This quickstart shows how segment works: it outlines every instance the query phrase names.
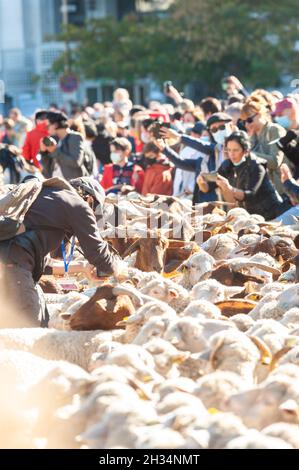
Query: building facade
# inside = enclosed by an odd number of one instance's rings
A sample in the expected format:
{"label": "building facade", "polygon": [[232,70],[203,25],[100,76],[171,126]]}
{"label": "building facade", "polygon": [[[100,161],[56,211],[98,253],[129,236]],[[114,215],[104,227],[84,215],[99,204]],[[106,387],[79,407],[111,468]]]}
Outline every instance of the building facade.
{"label": "building facade", "polygon": [[[154,10],[167,9],[171,1],[159,0],[17,0],[0,0],[0,79],[4,83],[6,95],[6,107],[13,105],[21,108],[25,114],[30,114],[38,107],[45,107],[52,103],[67,103],[71,101],[83,102],[87,101],[91,102],[109,100],[115,85],[114,81],[82,81],[77,90],[72,93],[66,93],[62,91],[56,76],[51,71],[52,63],[64,52],[65,44],[52,39],[61,32],[63,21],[80,26],[88,19],[112,16],[120,20],[126,14],[135,10],[145,14]],[[132,91],[136,101],[142,101],[145,83],[137,82]],[[67,17],[64,15],[64,9],[67,4]]]}

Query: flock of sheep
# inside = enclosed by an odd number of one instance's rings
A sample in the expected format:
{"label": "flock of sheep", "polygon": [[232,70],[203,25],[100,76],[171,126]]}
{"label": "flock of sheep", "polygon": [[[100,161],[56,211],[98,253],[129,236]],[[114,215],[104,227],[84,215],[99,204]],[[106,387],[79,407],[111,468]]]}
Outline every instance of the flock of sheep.
{"label": "flock of sheep", "polygon": [[[122,200],[129,213],[130,237],[120,224],[119,233],[124,230],[123,237],[112,239],[112,226],[106,221],[114,201],[106,204],[102,221],[104,225],[103,235],[121,254],[128,265],[127,279],[117,283],[113,278],[99,288],[91,287],[80,293],[46,294],[51,315],[49,329],[0,329],[0,374],[2,378],[0,392],[0,448],[163,449],[299,449],[299,290],[297,266],[298,224],[287,226],[266,222],[261,216],[250,215],[240,207],[226,211],[205,204],[201,215],[196,214],[186,226],[180,240],[173,238],[173,224],[161,227],[155,238],[140,237],[140,225],[151,214],[161,219],[157,198],[140,200]],[[193,210],[189,205],[169,197],[167,204],[171,222],[185,219]],[[202,237],[202,243],[195,242],[199,233]]]}

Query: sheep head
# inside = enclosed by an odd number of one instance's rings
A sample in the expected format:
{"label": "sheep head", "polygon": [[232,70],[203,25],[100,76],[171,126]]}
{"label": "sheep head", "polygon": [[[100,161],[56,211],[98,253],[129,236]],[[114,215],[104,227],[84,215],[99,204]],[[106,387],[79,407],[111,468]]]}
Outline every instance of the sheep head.
{"label": "sheep head", "polygon": [[125,257],[131,254],[137,250],[137,254],[136,263],[135,267],[140,270],[146,272],[150,272],[154,271],[162,273],[164,268],[165,252],[168,246],[168,241],[159,232],[155,234],[149,232],[149,238],[141,238],[135,241],[125,252],[123,256]]}
{"label": "sheep head", "polygon": [[71,317],[70,324],[72,330],[110,330],[115,328],[117,323],[134,313],[135,313],[135,308],[130,298],[126,295],[120,295],[118,296],[113,292],[114,288],[112,285],[106,285],[99,288],[91,299],[79,308],[79,310]]}

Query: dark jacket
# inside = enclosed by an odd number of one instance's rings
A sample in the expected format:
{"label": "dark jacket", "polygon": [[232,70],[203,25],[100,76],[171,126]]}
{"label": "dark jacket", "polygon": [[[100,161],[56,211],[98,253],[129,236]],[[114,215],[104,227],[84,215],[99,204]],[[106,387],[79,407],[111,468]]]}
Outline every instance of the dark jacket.
{"label": "dark jacket", "polygon": [[[112,267],[114,257],[109,250],[107,243],[101,238],[93,212],[86,202],[74,191],[66,189],[43,188],[40,194],[30,208],[25,217],[24,222],[27,230],[36,232],[39,240],[39,257],[43,258],[51,252],[60,247],[61,242],[67,234],[68,237],[76,236],[87,260],[97,268],[98,272],[110,274],[113,272]],[[36,268],[35,264],[36,260],[36,247],[25,249],[22,247],[21,236],[13,238],[9,248],[9,253],[6,253],[7,261],[16,264],[25,269],[34,272]]]}
{"label": "dark jacket", "polygon": [[256,157],[252,154],[246,158],[246,161],[239,166],[234,166],[233,163],[229,160],[224,161],[218,170],[219,174],[227,179],[232,186],[233,187],[244,191],[245,195],[244,200],[239,202],[239,205],[245,208],[250,213],[255,213],[264,216],[266,220],[270,220],[276,217],[288,209],[284,204],[282,199],[270,181],[267,171],[263,165],[257,162]]}
{"label": "dark jacket", "polygon": [[55,160],[58,164],[61,170],[63,177],[67,180],[74,179],[83,176],[89,176],[89,175],[84,165],[85,157],[85,152],[86,152],[84,139],[80,133],[71,131],[66,135],[66,137],[59,142],[56,150],[51,155]]}
{"label": "dark jacket", "polygon": [[[174,164],[176,167],[186,171],[194,172],[197,178],[201,171],[202,162],[203,158],[201,156],[197,159],[186,159],[182,160],[179,156],[174,150],[167,146],[166,145],[164,153],[168,158],[170,162]],[[193,204],[217,200],[216,190],[216,186],[213,182],[209,186],[210,190],[206,194],[199,190],[197,183],[196,182],[193,194]],[[213,152],[212,152],[208,161],[208,167],[209,171],[215,170],[215,156]],[[204,146],[206,144],[201,144]]]}
{"label": "dark jacket", "polygon": [[290,180],[285,181],[284,186],[286,193],[290,195],[293,201],[297,204],[299,204],[299,185],[294,179],[290,179]]}
{"label": "dark jacket", "polygon": [[293,163],[295,167],[294,174],[294,178],[297,179],[299,178],[299,146],[298,135],[294,132],[291,130],[287,132],[287,133],[277,144],[278,146],[283,152],[288,159]]}

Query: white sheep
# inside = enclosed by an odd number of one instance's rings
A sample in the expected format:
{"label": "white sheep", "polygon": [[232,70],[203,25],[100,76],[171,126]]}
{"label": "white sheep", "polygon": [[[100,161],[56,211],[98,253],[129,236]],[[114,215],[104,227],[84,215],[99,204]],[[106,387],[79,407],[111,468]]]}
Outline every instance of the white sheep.
{"label": "white sheep", "polygon": [[99,346],[105,342],[112,339],[112,332],[104,331],[64,331],[53,329],[31,328],[23,328],[21,329],[4,329],[0,330],[0,347],[10,349],[28,351],[33,353],[46,359],[57,360],[64,360],[75,364],[87,370],[92,354],[98,351]]}
{"label": "white sheep", "polygon": [[158,373],[165,377],[168,376],[177,376],[179,373],[176,366],[180,363],[184,361],[188,357],[190,353],[177,350],[171,343],[160,338],[153,338],[147,343],[143,345],[144,349],[148,351],[153,357],[155,362],[156,369]]}
{"label": "white sheep", "polygon": [[289,329],[294,329],[298,327],[299,325],[299,308],[297,307],[293,307],[284,314],[282,319],[280,321],[281,324],[285,326]]}
{"label": "white sheep", "polygon": [[195,318],[186,316],[171,323],[164,335],[164,339],[169,341],[179,349],[192,352],[193,353],[200,352],[207,348],[209,339],[215,333],[222,330],[228,330],[235,327],[232,323],[219,320],[206,320],[202,322]]}
{"label": "white sheep", "polygon": [[153,300],[152,302],[148,302],[144,305],[139,308],[135,313],[123,321],[118,323],[118,326],[122,326],[126,327],[125,332],[122,336],[121,342],[125,343],[129,343],[133,342],[143,326],[150,318],[155,317],[160,317],[162,316],[171,320],[175,319],[177,315],[175,311],[169,306],[166,307],[160,303]]}
{"label": "white sheep", "polygon": [[249,430],[245,435],[231,440],[225,447],[225,449],[293,449],[294,447],[286,442],[282,439],[270,436],[266,436],[259,432],[255,430]]}
{"label": "white sheep", "polygon": [[279,422],[271,425],[267,427],[262,430],[262,434],[273,437],[281,439],[286,442],[294,448],[299,449],[299,426],[297,425],[283,422]]}
{"label": "white sheep", "polygon": [[246,314],[237,314],[233,316],[230,319],[237,327],[240,331],[245,332],[247,332],[255,323],[255,322],[251,317]]}
{"label": "white sheep", "polygon": [[246,385],[240,376],[232,372],[219,370],[206,375],[199,379],[193,393],[197,397],[201,399],[206,408],[211,408],[225,411],[226,403],[227,399],[232,395],[244,389]]}
{"label": "white sheep", "polygon": [[261,320],[257,320],[255,323],[246,333],[250,336],[255,336],[262,339],[267,345],[271,351],[273,355],[285,347],[290,339],[289,331],[287,327],[286,327],[279,322],[271,319],[263,319]]}
{"label": "white sheep", "polygon": [[193,254],[188,260],[184,262],[178,270],[182,272],[183,276],[180,282],[183,287],[190,289],[197,283],[202,280],[207,278],[214,266],[215,262],[214,258],[204,251]]}
{"label": "white sheep", "polygon": [[142,326],[139,332],[133,341],[133,344],[142,345],[149,341],[153,337],[163,337],[164,334],[168,327],[172,324],[174,320],[166,314],[166,315],[152,317]]}
{"label": "white sheep", "polygon": [[203,317],[203,321],[206,318],[213,319],[219,319],[221,316],[221,312],[219,308],[209,301],[205,300],[195,300],[190,302],[186,309],[182,312],[182,316],[192,317],[196,318]]}
{"label": "white sheep", "polygon": [[287,288],[283,291],[277,295],[277,292],[271,294],[267,294],[257,305],[250,313],[251,317],[256,320],[260,318],[272,318],[276,320],[281,320],[285,312],[289,311],[292,307],[296,307],[299,303],[299,285],[297,284]]}
{"label": "white sheep", "polygon": [[140,292],[147,295],[162,301],[168,304],[178,313],[182,312],[188,304],[190,300],[188,291],[178,284],[174,282],[169,279],[163,279],[158,280],[156,279],[151,281],[144,287],[140,288]]}
{"label": "white sheep", "polygon": [[238,294],[244,290],[243,287],[233,286],[229,287],[222,284],[214,279],[208,279],[198,283],[192,288],[191,293],[191,298],[194,300],[205,300],[214,303],[227,299],[233,296]]}
{"label": "white sheep", "polygon": [[232,250],[236,248],[239,244],[237,240],[237,235],[232,233],[230,234],[224,233],[222,234],[218,234],[211,237],[205,242],[201,244],[201,248],[211,255],[216,260],[223,260],[228,258]]}

